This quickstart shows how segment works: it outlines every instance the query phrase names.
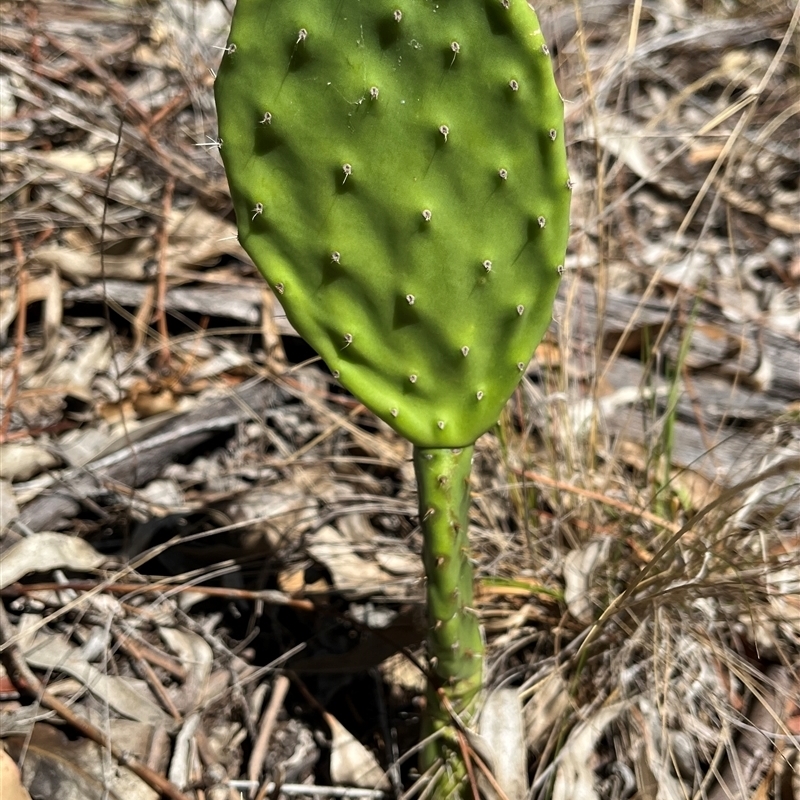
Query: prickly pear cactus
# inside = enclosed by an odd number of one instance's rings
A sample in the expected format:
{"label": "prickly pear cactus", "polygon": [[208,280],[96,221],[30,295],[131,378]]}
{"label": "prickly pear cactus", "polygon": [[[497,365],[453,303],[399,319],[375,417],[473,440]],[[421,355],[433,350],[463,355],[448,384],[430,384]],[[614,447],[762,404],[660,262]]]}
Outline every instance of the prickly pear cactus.
{"label": "prickly pear cactus", "polygon": [[270,283],[299,333],[317,350],[341,383],[382,419],[415,444],[432,448],[470,445],[496,421],[548,324],[565,250],[569,188],[563,133],[563,109],[538,21],[524,0],[294,0],[239,0],[216,84],[221,150],[237,215],[241,242]]}
{"label": "prickly pear cactus", "polygon": [[483,642],[472,604],[472,576],[467,537],[470,460],[474,441],[495,423],[548,325],[566,247],[570,190],[563,133],[563,108],[538,20],[524,0],[238,0],[215,87],[222,153],[237,217],[240,241],[278,295],[290,321],[324,359],[336,378],[371,410],[414,444],[430,626],[431,686],[424,732],[439,737],[423,750],[422,766],[438,769],[433,798],[460,797],[466,793],[456,714],[467,726],[474,720],[481,683]]}

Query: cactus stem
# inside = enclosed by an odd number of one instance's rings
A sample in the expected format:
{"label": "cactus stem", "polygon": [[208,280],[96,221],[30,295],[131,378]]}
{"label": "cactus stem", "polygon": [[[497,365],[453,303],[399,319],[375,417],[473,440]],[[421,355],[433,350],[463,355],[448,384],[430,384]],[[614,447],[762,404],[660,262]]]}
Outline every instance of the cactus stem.
{"label": "cactus stem", "polygon": [[433,685],[429,689],[423,737],[441,730],[442,735],[427,745],[422,756],[421,768],[428,769],[440,760],[446,763],[452,754],[457,755],[438,782],[434,796],[438,798],[456,797],[455,790],[465,779],[465,768],[458,754],[457,733],[451,718],[451,710],[468,726],[475,715],[481,685],[483,644],[478,617],[465,609],[472,608],[473,578],[468,546],[469,477],[474,447],[457,449],[432,449],[414,448],[414,462],[420,496],[420,522],[423,538],[423,560],[426,568],[429,621],[428,643]]}

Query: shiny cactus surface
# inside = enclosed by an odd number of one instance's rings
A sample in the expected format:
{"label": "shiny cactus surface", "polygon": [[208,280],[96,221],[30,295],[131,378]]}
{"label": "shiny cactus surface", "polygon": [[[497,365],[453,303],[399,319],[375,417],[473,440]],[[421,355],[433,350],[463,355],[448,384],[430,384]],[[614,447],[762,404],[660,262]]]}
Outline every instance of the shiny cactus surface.
{"label": "shiny cactus surface", "polygon": [[524,0],[239,0],[215,87],[222,154],[235,207],[241,242],[273,288],[295,328],[319,353],[340,382],[378,416],[419,447],[467,447],[495,423],[549,323],[566,246],[570,187],[563,134],[563,108],[538,20]]}

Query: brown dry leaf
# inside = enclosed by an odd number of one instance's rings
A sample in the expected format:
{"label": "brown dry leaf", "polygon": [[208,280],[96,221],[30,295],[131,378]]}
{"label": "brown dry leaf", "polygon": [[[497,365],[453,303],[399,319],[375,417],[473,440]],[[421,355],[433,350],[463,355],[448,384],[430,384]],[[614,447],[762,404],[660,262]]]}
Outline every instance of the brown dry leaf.
{"label": "brown dry leaf", "polygon": [[62,148],[49,151],[39,151],[35,154],[35,158],[38,163],[47,165],[64,171],[87,174],[92,173],[111,164],[114,153],[110,150],[91,152],[81,150]]}
{"label": "brown dry leaf", "polygon": [[422,563],[420,557],[398,544],[391,550],[381,548],[376,550],[375,557],[377,562],[384,571],[395,576],[408,578],[422,576]]}
{"label": "brown dry leaf", "polygon": [[67,396],[75,398],[89,404],[93,401],[91,386],[96,375],[105,371],[110,364],[112,352],[110,345],[110,338],[107,333],[101,332],[90,337],[70,358],[60,360],[49,369],[40,371],[27,382],[27,388],[46,390],[51,397],[55,395],[61,398]]}
{"label": "brown dry leaf", "polygon": [[773,570],[765,576],[765,582],[768,589],[768,601],[771,607],[772,618],[778,622],[778,626],[789,639],[800,643],[800,567],[796,564],[788,564],[784,568]]}
{"label": "brown dry leaf", "polygon": [[[123,766],[109,762],[107,754],[99,746],[87,739],[72,741],[61,731],[50,725],[36,724],[29,741],[23,736],[13,736],[5,740],[6,746],[12,754],[20,755],[24,749],[24,761],[22,765],[22,775],[32,794],[36,797],[64,800],[157,800],[158,795],[139,778]],[[1,794],[2,800],[6,800],[5,794]]]}
{"label": "brown dry leaf", "polygon": [[102,702],[129,719],[145,723],[169,725],[169,717],[151,698],[151,693],[145,682],[127,677],[108,675],[86,662],[79,648],[72,646],[62,635],[51,635],[40,633],[31,641],[29,637],[23,644],[24,657],[32,667],[59,671],[77,679]]}
{"label": "brown dry leaf", "polygon": [[199,204],[195,204],[187,211],[173,211],[170,222],[168,258],[171,270],[176,264],[187,268],[214,265],[223,254],[235,257],[246,263],[249,260],[239,242],[236,227],[233,222],[209,212]]}
{"label": "brown dry leaf", "polygon": [[595,618],[598,609],[592,599],[591,590],[593,584],[594,573],[606,563],[611,551],[612,539],[608,537],[603,539],[596,539],[586,544],[582,549],[569,551],[564,558],[563,573],[565,583],[564,600],[570,612],[575,619],[585,624],[590,624]]}
{"label": "brown dry leaf", "polygon": [[46,365],[51,363],[55,356],[59,342],[59,338],[63,315],[63,296],[61,282],[55,270],[42,280],[46,293],[43,298],[44,310],[43,326],[44,334],[44,349],[41,354],[41,364]]}
{"label": "brown dry leaf", "polygon": [[404,652],[398,652],[384,660],[380,668],[386,683],[393,691],[402,690],[418,695],[424,694],[426,684],[425,676],[418,666],[411,661]]}
{"label": "brown dry leaf", "polygon": [[594,770],[592,764],[595,748],[606,727],[618,717],[627,706],[628,702],[619,702],[600,709],[591,717],[578,725],[572,730],[560,752],[552,793],[553,800],[602,800],[596,791]]}
{"label": "brown dry leaf", "polygon": [[0,588],[4,588],[14,583],[29,573],[42,572],[64,568],[76,571],[87,571],[99,567],[106,559],[88,543],[77,537],[54,532],[40,532],[22,539],[0,554]]}
{"label": "brown dry leaf", "polygon": [[9,754],[4,749],[0,749],[0,800],[31,800],[30,795],[22,784],[19,770],[16,764]]}
{"label": "brown dry leaf", "polygon": [[19,311],[18,306],[17,284],[13,284],[0,287],[0,344],[5,344],[7,337],[8,328],[17,316]]}
{"label": "brown dry leaf", "polygon": [[184,721],[176,737],[169,768],[168,779],[182,791],[186,789],[190,782],[196,756],[195,736],[201,720],[199,713],[191,713]]}
{"label": "brown dry leaf", "polygon": [[724,199],[735,207],[750,214],[756,215],[762,218],[767,225],[782,233],[795,236],[800,234],[800,218],[797,214],[793,215],[784,214],[770,210],[764,203],[749,199],[739,192],[732,189],[728,189],[723,192]]}
{"label": "brown dry leaf", "polygon": [[145,419],[170,412],[175,411],[177,406],[177,399],[172,391],[167,388],[161,389],[154,391],[150,391],[149,387],[143,391],[138,391],[134,393],[132,402],[133,408],[138,418]]}
{"label": "brown dry leaf", "polygon": [[187,672],[181,691],[181,701],[177,704],[181,711],[186,714],[203,708],[207,700],[207,695],[213,660],[213,652],[209,644],[200,636],[190,631],[160,626],[159,632],[163,640],[178,657]]}
{"label": "brown dry leaf", "polygon": [[560,724],[571,705],[570,690],[563,678],[558,672],[553,672],[541,681],[531,699],[525,706],[524,711],[528,746],[535,751],[540,751],[556,726]]}
{"label": "brown dry leaf", "polygon": [[277,580],[278,586],[280,590],[291,596],[300,596],[305,587],[305,570],[301,568],[294,569],[282,570],[278,573]]}
{"label": "brown dry leaf", "polygon": [[245,493],[231,504],[227,512],[235,523],[252,519],[252,526],[243,538],[242,546],[244,553],[250,554],[263,552],[264,548],[275,549],[289,545],[299,537],[307,526],[317,518],[318,504],[316,498],[300,485],[300,479],[283,481],[267,486],[258,486]]}
{"label": "brown dry leaf", "polygon": [[[35,277],[29,276],[25,283],[25,301],[28,306],[38,302],[44,302],[46,306],[45,316],[47,323],[45,334],[52,341],[61,322],[61,289],[59,279],[56,271],[51,271],[46,274]],[[0,342],[6,339],[8,328],[19,312],[18,304],[17,285],[4,286],[0,292]],[[55,303],[57,308],[46,307]],[[37,354],[37,358],[41,360],[41,354]]]}
{"label": "brown dry leaf", "polygon": [[709,142],[705,143],[699,141],[692,144],[687,157],[688,162],[693,165],[699,165],[708,162],[716,161],[723,151],[725,144],[720,142]]}
{"label": "brown dry leaf", "polygon": [[670,472],[670,488],[679,498],[685,510],[698,510],[716,499],[720,493],[720,487],[705,476],[688,469],[675,469]]}
{"label": "brown dry leaf", "polygon": [[59,461],[50,450],[37,441],[32,442],[11,442],[0,445],[0,478],[12,482],[28,480],[34,476],[57,465]]}
{"label": "brown dry leaf", "polygon": [[142,280],[146,277],[146,268],[148,256],[152,254],[152,242],[140,242],[131,248],[131,252],[124,255],[107,256],[104,260],[104,270],[99,256],[93,249],[82,250],[59,246],[43,248],[36,251],[30,262],[31,268],[49,268],[78,285],[82,285],[92,279],[100,279],[104,275],[106,279],[117,279]]}
{"label": "brown dry leaf", "polygon": [[[521,703],[518,691],[513,688],[498,688],[490,693],[481,711],[480,722],[480,735],[486,741],[492,756],[494,777],[508,800],[525,800],[528,796],[528,778],[526,761],[527,749],[525,745],[525,736]],[[490,786],[484,784],[483,792],[489,800],[498,800],[499,796]]]}
{"label": "brown dry leaf", "polygon": [[13,490],[9,481],[0,479],[0,533],[2,533],[7,527],[19,514],[19,508]]}
{"label": "brown dry leaf", "polygon": [[655,185],[667,195],[678,198],[689,197],[692,188],[670,178],[669,173],[659,169],[657,161],[646,149],[645,144],[649,139],[633,127],[627,118],[620,115],[608,115],[602,119],[597,138],[602,147],[625,164],[636,176]]}
{"label": "brown dry leaf", "polygon": [[363,745],[335,718],[329,714],[325,714],[325,719],[331,731],[330,775],[335,785],[352,786],[370,789],[389,789],[388,779],[374,755]]}
{"label": "brown dry leaf", "polygon": [[337,589],[341,591],[362,594],[385,591],[392,581],[375,561],[366,559],[355,553],[353,543],[334,527],[327,525],[307,537],[307,551],[313,558],[321,563],[330,571]]}

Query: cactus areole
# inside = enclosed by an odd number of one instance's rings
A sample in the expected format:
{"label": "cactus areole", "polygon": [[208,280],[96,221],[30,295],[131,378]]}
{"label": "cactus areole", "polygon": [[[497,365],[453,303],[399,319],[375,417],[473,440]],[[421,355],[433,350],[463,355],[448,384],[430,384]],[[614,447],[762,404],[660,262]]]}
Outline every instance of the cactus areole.
{"label": "cactus areole", "polygon": [[467,447],[496,422],[549,323],[566,247],[570,193],[563,130],[563,108],[539,22],[525,0],[238,0],[215,87],[221,145],[242,244],[274,290],[294,327],[318,352],[340,382],[378,416],[418,447]]}

